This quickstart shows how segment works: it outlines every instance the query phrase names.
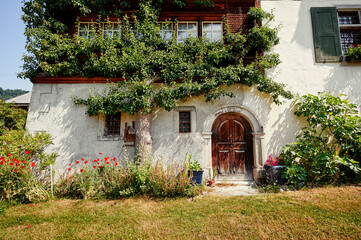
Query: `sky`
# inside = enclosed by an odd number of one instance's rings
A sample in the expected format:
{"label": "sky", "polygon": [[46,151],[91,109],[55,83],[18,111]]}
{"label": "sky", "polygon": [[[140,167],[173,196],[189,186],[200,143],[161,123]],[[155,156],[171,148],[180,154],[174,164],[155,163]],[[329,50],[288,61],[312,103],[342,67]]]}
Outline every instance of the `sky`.
{"label": "sky", "polygon": [[0,86],[4,89],[21,89],[31,91],[32,87],[32,84],[29,79],[23,79],[17,78],[17,73],[22,72],[22,56],[25,52],[25,41],[24,30],[25,26],[21,19],[22,11],[21,12],[22,0],[0,0],[1,5],[0,10],[0,82]]}

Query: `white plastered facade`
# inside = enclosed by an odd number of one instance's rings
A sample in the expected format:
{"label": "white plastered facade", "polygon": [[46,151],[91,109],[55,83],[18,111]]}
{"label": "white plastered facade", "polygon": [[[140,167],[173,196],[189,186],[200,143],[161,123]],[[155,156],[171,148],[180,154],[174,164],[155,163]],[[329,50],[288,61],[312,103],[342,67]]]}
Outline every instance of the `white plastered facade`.
{"label": "white plastered facade", "polygon": [[[223,113],[232,112],[238,113],[250,123],[253,135],[254,175],[257,176],[268,156],[273,155],[277,156],[284,145],[293,141],[303,125],[302,119],[293,116],[292,101],[286,101],[281,105],[273,104],[269,95],[258,92],[255,88],[251,88],[238,84],[228,89],[235,93],[235,98],[224,97],[211,103],[205,103],[204,97],[194,97],[181,104],[178,109],[169,112],[162,110],[155,111],[153,115],[152,130],[154,155],[168,162],[183,162],[187,153],[199,161],[206,171],[212,167],[211,131],[214,120]],[[268,73],[278,82],[285,83],[288,89],[295,93],[303,95],[308,93],[315,94],[321,91],[329,91],[334,94],[343,93],[353,102],[361,106],[361,64],[335,63],[315,63],[310,7],[317,7],[347,5],[360,5],[360,0],[345,0],[323,1],[317,0],[295,1],[276,1],[261,1],[261,7],[265,10],[270,11],[274,8],[275,20],[272,25],[282,25],[279,32],[280,44],[273,50],[281,55],[282,64]],[[86,98],[90,92],[101,91],[106,88],[107,84],[34,84],[27,123],[28,132],[46,131],[51,134],[54,140],[54,145],[48,147],[47,151],[59,153],[55,169],[58,175],[65,171],[67,164],[83,158],[92,159],[97,158],[100,151],[105,156],[122,158],[126,152],[131,156],[134,154],[134,147],[125,145],[123,137],[125,122],[129,126],[136,118],[122,113],[121,122],[121,136],[117,138],[103,138],[104,117],[90,117],[86,115],[86,107],[73,105],[72,96]],[[184,110],[191,111],[191,133],[179,133],[178,112]]]}

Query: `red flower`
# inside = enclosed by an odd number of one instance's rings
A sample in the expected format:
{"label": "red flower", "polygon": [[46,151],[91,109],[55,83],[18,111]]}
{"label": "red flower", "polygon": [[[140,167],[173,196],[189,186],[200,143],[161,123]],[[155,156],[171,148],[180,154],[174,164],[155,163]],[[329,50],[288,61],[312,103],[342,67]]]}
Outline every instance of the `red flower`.
{"label": "red flower", "polygon": [[35,215],[35,212],[32,212],[33,215]]}
{"label": "red flower", "polygon": [[121,198],[120,196],[120,200],[123,200],[122,196]]}
{"label": "red flower", "polygon": [[7,156],[11,156],[13,154],[9,153],[8,152]]}
{"label": "red flower", "polygon": [[106,162],[106,164],[109,164],[109,162]]}
{"label": "red flower", "polygon": [[22,162],[24,165],[26,163],[24,159]]}
{"label": "red flower", "polygon": [[100,169],[104,168],[102,167],[104,166],[99,166]]}
{"label": "red flower", "polygon": [[81,158],[82,161],[84,161],[84,158]]}
{"label": "red flower", "polygon": [[33,162],[29,165],[32,167],[35,167],[35,162]]}
{"label": "red flower", "polygon": [[116,157],[115,157],[110,160],[115,161],[116,161]]}
{"label": "red flower", "polygon": [[19,168],[23,169],[26,167],[22,166]]}
{"label": "red flower", "polygon": [[76,161],[76,164],[79,164],[79,161]]}
{"label": "red flower", "polygon": [[81,169],[80,172],[83,172],[83,169]]}
{"label": "red flower", "polygon": [[105,157],[104,160],[108,161],[109,159],[109,157]]}
{"label": "red flower", "polygon": [[87,164],[88,162],[89,161],[85,161],[84,164]]}
{"label": "red flower", "polygon": [[118,164],[118,162],[115,162],[114,166],[117,166]]}
{"label": "red flower", "polygon": [[71,166],[71,164],[68,164],[68,166]]}
{"label": "red flower", "polygon": [[13,166],[14,164],[15,163],[10,163],[10,166]]}
{"label": "red flower", "polygon": [[29,151],[25,151],[26,156],[27,154],[31,154],[30,153]]}
{"label": "red flower", "polygon": [[93,166],[94,170],[96,167],[97,166]]}
{"label": "red flower", "polygon": [[28,228],[31,226],[29,225],[25,226]]}
{"label": "red flower", "polygon": [[19,170],[18,169],[14,169],[14,172],[19,172]]}
{"label": "red flower", "polygon": [[101,152],[98,154],[103,154]]}
{"label": "red flower", "polygon": [[29,206],[33,206],[33,204],[29,204]]}
{"label": "red flower", "polygon": [[71,168],[69,168],[68,171],[71,171]]}

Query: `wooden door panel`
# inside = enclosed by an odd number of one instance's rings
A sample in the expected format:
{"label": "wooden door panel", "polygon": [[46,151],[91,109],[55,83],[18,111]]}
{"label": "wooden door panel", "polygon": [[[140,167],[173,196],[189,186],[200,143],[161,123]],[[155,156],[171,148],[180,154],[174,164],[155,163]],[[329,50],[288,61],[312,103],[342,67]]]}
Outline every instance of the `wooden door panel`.
{"label": "wooden door panel", "polygon": [[213,167],[217,166],[218,170],[221,175],[240,174],[245,174],[247,167],[247,172],[252,168],[249,168],[253,165],[251,160],[252,156],[252,142],[251,127],[239,114],[231,113],[227,113],[218,117],[215,121],[212,127],[212,165]]}
{"label": "wooden door panel", "polygon": [[229,167],[230,151],[228,150],[219,150],[218,153],[218,170],[221,174],[225,174],[229,172]]}
{"label": "wooden door panel", "polygon": [[218,129],[218,142],[221,143],[230,143],[231,139],[230,138],[230,121],[228,120],[221,122]]}
{"label": "wooden door panel", "polygon": [[245,169],[245,150],[236,149],[235,151],[234,149],[234,173],[237,174],[243,174]]}

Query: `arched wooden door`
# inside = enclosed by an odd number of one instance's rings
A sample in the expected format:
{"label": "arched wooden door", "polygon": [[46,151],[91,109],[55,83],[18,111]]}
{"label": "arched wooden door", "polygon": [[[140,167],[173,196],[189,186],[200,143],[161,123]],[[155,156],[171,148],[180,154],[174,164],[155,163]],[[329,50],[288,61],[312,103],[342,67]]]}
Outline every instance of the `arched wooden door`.
{"label": "arched wooden door", "polygon": [[253,166],[253,157],[251,128],[248,122],[237,113],[227,113],[218,117],[214,122],[212,128],[212,165],[213,167],[217,166],[218,172],[221,175],[251,174]]}

